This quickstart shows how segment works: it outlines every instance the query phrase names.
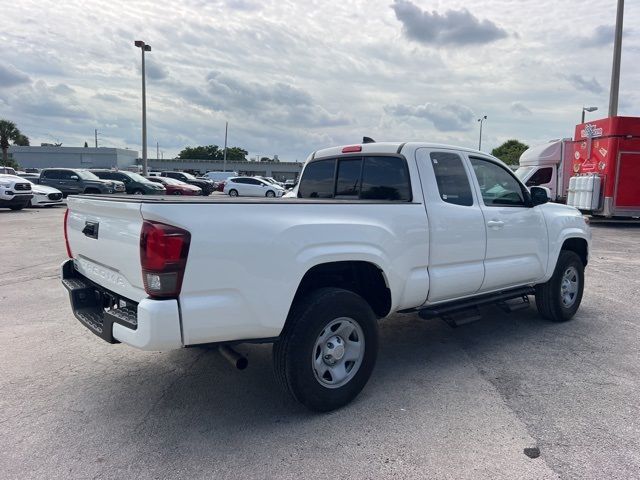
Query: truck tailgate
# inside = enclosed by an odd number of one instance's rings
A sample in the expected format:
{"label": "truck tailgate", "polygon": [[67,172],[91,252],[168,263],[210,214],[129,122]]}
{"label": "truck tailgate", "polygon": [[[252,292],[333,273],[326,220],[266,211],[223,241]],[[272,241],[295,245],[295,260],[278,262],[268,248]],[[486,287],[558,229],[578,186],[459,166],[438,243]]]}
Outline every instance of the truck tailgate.
{"label": "truck tailgate", "polygon": [[70,249],[76,269],[86,277],[105,288],[133,301],[138,302],[147,297],[143,285],[140,258],[140,234],[143,221],[140,211],[140,203],[136,201],[127,202],[85,197],[68,197],[68,206],[67,232]]}

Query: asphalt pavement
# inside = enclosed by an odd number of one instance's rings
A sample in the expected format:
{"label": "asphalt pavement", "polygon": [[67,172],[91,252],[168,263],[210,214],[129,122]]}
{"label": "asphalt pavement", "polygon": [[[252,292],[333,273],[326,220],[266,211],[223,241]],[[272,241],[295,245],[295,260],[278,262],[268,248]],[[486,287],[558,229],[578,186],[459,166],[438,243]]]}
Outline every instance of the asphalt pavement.
{"label": "asphalt pavement", "polygon": [[508,315],[494,307],[483,309],[483,320],[454,329],[439,320],[421,320],[415,315],[396,315],[381,322],[381,349],[374,375],[360,396],[351,405],[330,414],[311,413],[281,394],[273,378],[269,344],[237,347],[250,358],[247,371],[235,371],[213,348],[199,347],[163,353],[141,352],[124,345],[108,345],[83,327],[71,314],[67,295],[58,278],[58,265],[66,258],[62,230],[63,208],[0,211],[0,476],[4,479],[166,478],[251,479],[407,479],[537,479],[556,478],[571,479],[640,478],[640,225],[596,225],[582,308],[571,322],[555,325],[538,317],[534,306]]}

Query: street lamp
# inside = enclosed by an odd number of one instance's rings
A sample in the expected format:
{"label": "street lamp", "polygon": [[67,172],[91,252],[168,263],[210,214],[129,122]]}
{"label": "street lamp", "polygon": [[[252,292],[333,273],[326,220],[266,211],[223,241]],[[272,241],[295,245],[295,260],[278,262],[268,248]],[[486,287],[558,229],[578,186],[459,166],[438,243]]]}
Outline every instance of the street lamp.
{"label": "street lamp", "polygon": [[146,113],[146,92],[145,69],[145,52],[151,51],[151,46],[142,41],[138,40],[134,42],[134,46],[141,48],[142,60],[141,66],[142,76],[142,138],[143,160],[143,175],[146,176],[148,168],[147,149]]}
{"label": "street lamp", "polygon": [[487,117],[485,114],[484,116],[476,120],[480,123],[479,140],[479,145],[478,150],[481,150],[482,138],[482,133],[483,123],[487,118]]}
{"label": "street lamp", "polygon": [[599,109],[598,108],[597,106],[585,107],[583,105],[582,111],[581,124],[585,123],[585,112],[593,112]]}

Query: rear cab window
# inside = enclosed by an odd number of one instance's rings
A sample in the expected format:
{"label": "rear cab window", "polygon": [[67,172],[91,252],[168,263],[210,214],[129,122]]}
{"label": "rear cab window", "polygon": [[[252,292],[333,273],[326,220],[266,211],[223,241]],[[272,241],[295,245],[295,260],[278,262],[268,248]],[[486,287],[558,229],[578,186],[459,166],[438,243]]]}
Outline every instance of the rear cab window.
{"label": "rear cab window", "polygon": [[408,170],[405,159],[399,156],[353,156],[325,159],[312,161],[306,166],[299,184],[298,193],[298,198],[330,198],[341,199],[395,201],[407,202],[411,201],[411,188]]}

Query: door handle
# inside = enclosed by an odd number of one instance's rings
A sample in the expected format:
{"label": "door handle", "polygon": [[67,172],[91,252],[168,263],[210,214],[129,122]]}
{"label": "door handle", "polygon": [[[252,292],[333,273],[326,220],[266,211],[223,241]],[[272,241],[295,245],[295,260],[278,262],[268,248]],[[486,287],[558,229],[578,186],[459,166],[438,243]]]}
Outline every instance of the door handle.
{"label": "door handle", "polygon": [[487,226],[490,228],[500,229],[501,228],[504,226],[504,222],[503,221],[495,220],[491,220],[487,222]]}

